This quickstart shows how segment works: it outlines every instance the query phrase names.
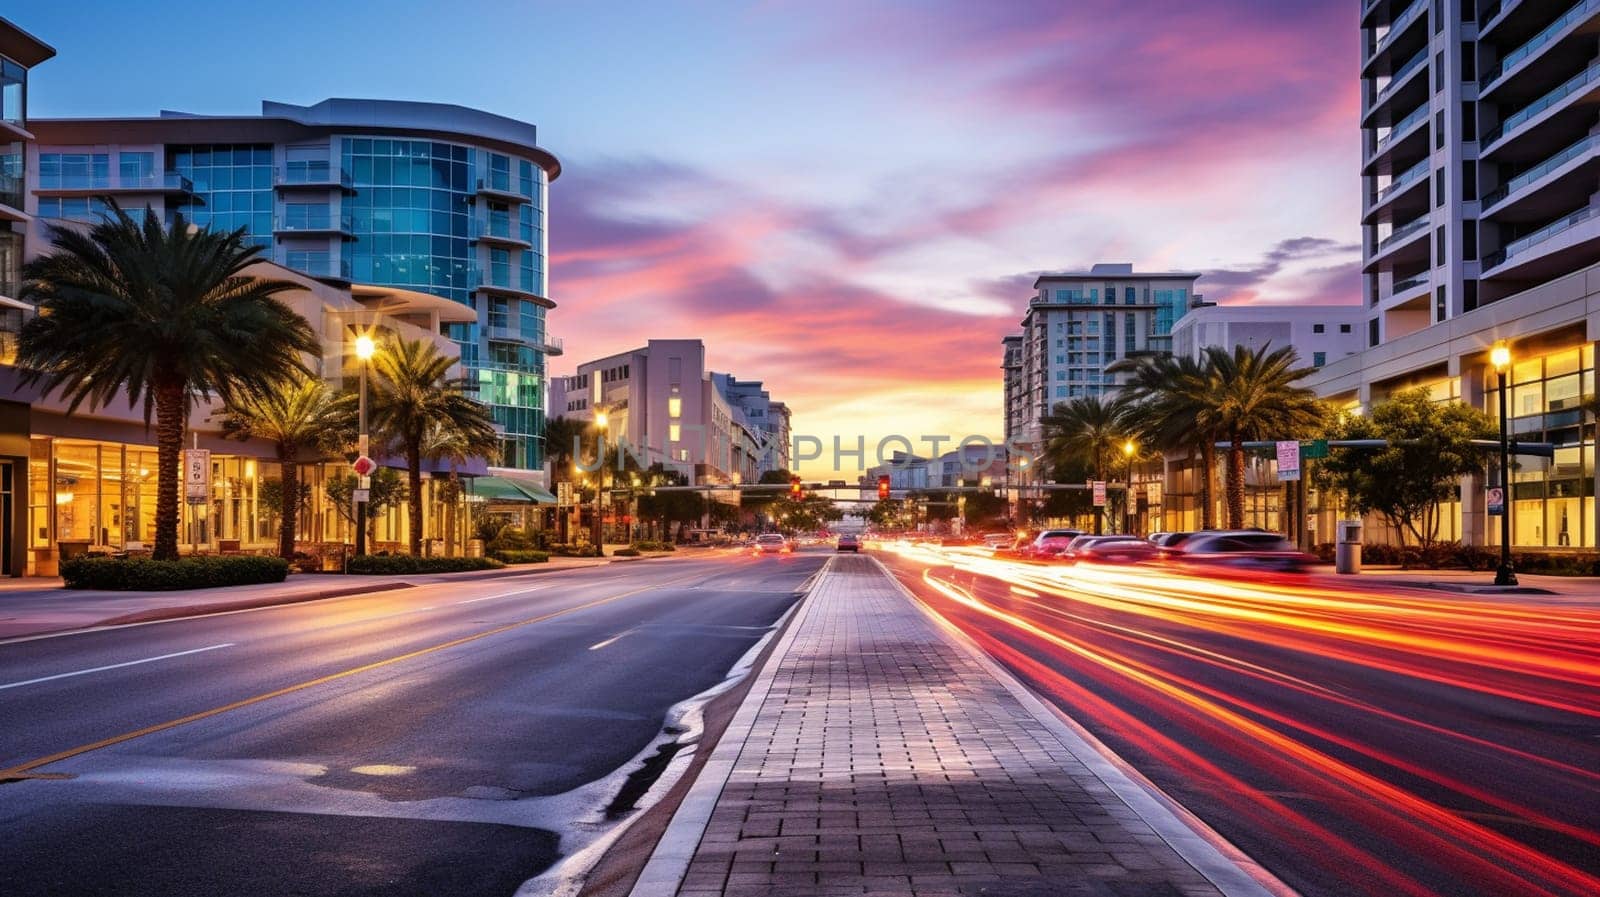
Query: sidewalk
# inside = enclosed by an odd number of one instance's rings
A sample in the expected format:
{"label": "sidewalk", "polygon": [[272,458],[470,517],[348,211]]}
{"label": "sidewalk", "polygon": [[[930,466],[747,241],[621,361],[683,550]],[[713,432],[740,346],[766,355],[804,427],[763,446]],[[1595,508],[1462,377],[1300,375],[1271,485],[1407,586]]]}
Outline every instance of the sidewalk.
{"label": "sidewalk", "polygon": [[514,565],[496,571],[400,576],[348,576],[333,574],[293,574],[284,582],[206,589],[166,591],[109,591],[64,589],[59,578],[20,578],[0,580],[0,640],[96,626],[122,624],[270,606],[409,588],[419,585],[519,576],[607,564],[611,559],[579,558],[553,558],[538,565]]}
{"label": "sidewalk", "polygon": [[632,891],[632,897],[799,897],[803,895],[967,895],[1212,897],[1268,893],[1075,734],[997,667],[935,625],[871,557],[837,557],[825,570],[673,818]]}
{"label": "sidewalk", "polygon": [[1517,573],[1519,585],[1515,587],[1494,586],[1495,570],[1468,571],[1460,569],[1433,570],[1418,568],[1404,570],[1397,566],[1365,566],[1359,574],[1338,574],[1329,566],[1318,570],[1313,575],[1326,584],[1336,586],[1353,584],[1365,587],[1382,584],[1411,588],[1419,588],[1482,596],[1503,596],[1532,595],[1547,600],[1553,595],[1563,599],[1562,604],[1571,601],[1600,604],[1600,578],[1545,575],[1526,573]]}

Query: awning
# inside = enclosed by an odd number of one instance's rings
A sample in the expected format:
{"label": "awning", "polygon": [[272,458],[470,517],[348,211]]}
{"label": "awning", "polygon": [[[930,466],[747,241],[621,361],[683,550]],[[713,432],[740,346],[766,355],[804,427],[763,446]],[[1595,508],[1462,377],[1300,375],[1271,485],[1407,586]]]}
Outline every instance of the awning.
{"label": "awning", "polygon": [[546,491],[532,484],[507,478],[490,476],[472,477],[468,491],[470,495],[494,502],[556,504],[556,498]]}

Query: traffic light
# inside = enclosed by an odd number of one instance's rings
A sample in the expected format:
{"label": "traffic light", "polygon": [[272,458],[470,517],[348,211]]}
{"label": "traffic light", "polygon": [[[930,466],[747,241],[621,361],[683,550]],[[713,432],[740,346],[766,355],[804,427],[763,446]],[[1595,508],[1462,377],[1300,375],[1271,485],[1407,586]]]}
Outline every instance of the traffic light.
{"label": "traffic light", "polygon": [[890,476],[885,475],[880,475],[877,481],[877,495],[879,500],[886,500],[890,498],[891,482]]}
{"label": "traffic light", "polygon": [[798,501],[802,498],[803,492],[802,483],[800,477],[796,476],[792,476],[790,482],[790,493],[791,499]]}

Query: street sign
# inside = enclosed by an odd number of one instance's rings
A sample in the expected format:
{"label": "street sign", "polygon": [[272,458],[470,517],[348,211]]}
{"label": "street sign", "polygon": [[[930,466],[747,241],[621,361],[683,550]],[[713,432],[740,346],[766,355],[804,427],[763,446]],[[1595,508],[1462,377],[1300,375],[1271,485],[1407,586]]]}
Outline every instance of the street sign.
{"label": "street sign", "polygon": [[370,501],[370,489],[366,488],[357,488],[352,491],[352,501],[358,504]]}
{"label": "street sign", "polygon": [[1312,460],[1329,458],[1329,445],[1327,439],[1316,439],[1302,444],[1301,458]]}
{"label": "street sign", "polygon": [[1281,481],[1295,481],[1300,479],[1300,443],[1296,440],[1289,440],[1276,442],[1277,468],[1277,478]]}
{"label": "street sign", "polygon": [[569,481],[563,481],[557,484],[557,500],[558,506],[562,507],[571,506],[573,503],[573,484]]}
{"label": "street sign", "polygon": [[360,455],[351,463],[351,469],[359,476],[369,476],[376,470],[377,466],[376,461],[365,455]]}
{"label": "street sign", "polygon": [[191,504],[203,504],[209,500],[211,467],[209,458],[211,451],[200,449],[187,449],[183,453],[185,492],[187,502]]}
{"label": "street sign", "polygon": [[1106,485],[1106,481],[1092,481],[1093,507],[1105,507],[1107,503]]}
{"label": "street sign", "polygon": [[1492,516],[1498,516],[1504,514],[1504,489],[1501,487],[1491,487],[1487,489],[1487,513]]}

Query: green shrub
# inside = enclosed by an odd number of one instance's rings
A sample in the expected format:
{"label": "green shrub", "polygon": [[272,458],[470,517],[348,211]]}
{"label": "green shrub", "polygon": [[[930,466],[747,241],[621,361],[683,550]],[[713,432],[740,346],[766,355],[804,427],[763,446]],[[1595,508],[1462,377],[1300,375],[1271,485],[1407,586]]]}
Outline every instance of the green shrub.
{"label": "green shrub", "polygon": [[636,557],[641,556],[641,552],[636,548],[626,547],[613,550],[612,555],[618,557]]}
{"label": "green shrub", "polygon": [[165,560],[142,558],[123,559],[100,557],[75,558],[61,563],[61,571],[66,587],[87,589],[157,591],[221,587],[261,583],[282,582],[288,574],[290,564],[282,558],[240,555],[236,556],[204,556]]}
{"label": "green shrub", "polygon": [[476,557],[423,557],[407,555],[369,555],[350,558],[346,571],[351,574],[388,575],[449,573],[498,569],[505,565],[499,561],[491,558]]}
{"label": "green shrub", "polygon": [[523,551],[535,548],[535,542],[525,531],[518,527],[508,526],[501,529],[495,537],[487,543],[487,548],[492,555],[502,551]]}
{"label": "green shrub", "polygon": [[641,540],[633,543],[632,547],[642,552],[649,551],[661,551],[668,552],[675,551],[675,546],[670,542],[646,540]]}
{"label": "green shrub", "polygon": [[492,552],[492,556],[503,563],[510,564],[543,563],[548,561],[550,557],[550,552],[535,550],[498,550]]}
{"label": "green shrub", "polygon": [[600,551],[590,543],[584,542],[578,543],[551,543],[549,547],[549,553],[555,556],[566,557],[600,557]]}

